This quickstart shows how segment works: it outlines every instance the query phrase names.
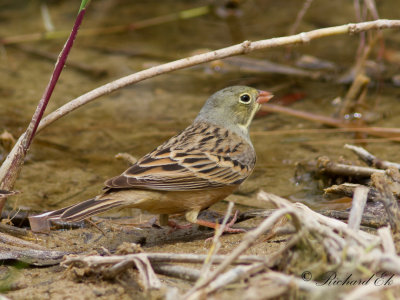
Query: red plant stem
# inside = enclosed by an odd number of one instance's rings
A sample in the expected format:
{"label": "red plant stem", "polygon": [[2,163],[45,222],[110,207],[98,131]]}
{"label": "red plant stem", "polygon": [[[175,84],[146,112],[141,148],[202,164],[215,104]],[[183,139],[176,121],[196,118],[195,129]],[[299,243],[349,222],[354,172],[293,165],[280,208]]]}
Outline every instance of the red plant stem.
{"label": "red plant stem", "polygon": [[52,94],[57,83],[66,61],[78,31],[83,19],[86,10],[82,9],[78,14],[74,26],[68,39],[64,46],[64,47],[55,66],[55,68],[48,84],[42,98],[41,99],[34,114],[27,130],[27,141],[24,145],[24,152],[26,153],[35,135],[38,126],[46,108]]}
{"label": "red plant stem", "polygon": [[[4,163],[7,163],[7,168],[3,177],[1,178],[0,187],[7,190],[11,190],[22,168],[25,156],[28,151],[48,103],[60,76],[78,31],[86,11],[85,9],[81,9],[79,12],[70,35],[65,44],[56,63],[55,67],[49,82],[27,129],[20,139],[22,139],[21,143],[17,142],[13,150],[12,150]],[[0,213],[5,205],[6,198],[0,198]]]}

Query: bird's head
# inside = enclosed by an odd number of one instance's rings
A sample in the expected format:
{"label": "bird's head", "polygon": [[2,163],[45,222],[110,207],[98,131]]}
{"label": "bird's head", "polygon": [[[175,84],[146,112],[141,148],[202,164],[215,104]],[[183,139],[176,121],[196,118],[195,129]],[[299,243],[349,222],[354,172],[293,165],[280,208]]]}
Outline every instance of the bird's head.
{"label": "bird's head", "polygon": [[242,135],[248,136],[248,129],[255,114],[259,109],[262,103],[265,103],[270,100],[273,96],[271,93],[258,90],[254,88],[245,86],[232,86],[223,89],[213,94],[207,101],[196,118],[196,121],[206,122],[221,126]]}

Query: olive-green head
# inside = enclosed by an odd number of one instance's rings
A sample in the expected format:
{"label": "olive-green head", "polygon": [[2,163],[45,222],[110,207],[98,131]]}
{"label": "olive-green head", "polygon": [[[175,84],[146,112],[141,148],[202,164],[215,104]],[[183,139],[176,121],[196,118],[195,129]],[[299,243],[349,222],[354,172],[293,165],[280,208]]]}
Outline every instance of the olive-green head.
{"label": "olive-green head", "polygon": [[213,124],[221,126],[238,134],[248,139],[248,129],[255,114],[259,109],[262,103],[266,102],[274,96],[268,92],[258,90],[254,88],[245,86],[232,86],[223,89],[213,94],[207,101],[198,115],[195,121],[207,122]]}

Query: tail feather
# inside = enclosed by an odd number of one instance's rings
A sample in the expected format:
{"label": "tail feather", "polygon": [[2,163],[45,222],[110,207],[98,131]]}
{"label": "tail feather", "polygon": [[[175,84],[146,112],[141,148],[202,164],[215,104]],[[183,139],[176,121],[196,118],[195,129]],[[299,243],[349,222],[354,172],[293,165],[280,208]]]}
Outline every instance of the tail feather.
{"label": "tail feather", "polygon": [[117,199],[112,199],[108,198],[104,199],[93,198],[71,206],[64,209],[64,210],[59,216],[59,218],[65,221],[80,221],[88,217],[105,211],[123,205],[125,202]]}
{"label": "tail feather", "polygon": [[72,205],[70,206],[64,207],[64,208],[52,211],[47,212],[37,215],[33,216],[36,218],[41,218],[43,217],[47,219],[59,219],[62,214],[67,210],[76,205]]}
{"label": "tail feather", "polygon": [[127,206],[140,208],[142,202],[147,199],[156,199],[159,194],[153,194],[149,195],[150,191],[142,191],[138,190],[133,193],[128,190],[120,190],[114,193],[107,191],[104,193],[88,200],[57,210],[48,212],[35,216],[36,219],[41,218],[48,220],[76,221],[80,221],[93,215],[118,207]]}

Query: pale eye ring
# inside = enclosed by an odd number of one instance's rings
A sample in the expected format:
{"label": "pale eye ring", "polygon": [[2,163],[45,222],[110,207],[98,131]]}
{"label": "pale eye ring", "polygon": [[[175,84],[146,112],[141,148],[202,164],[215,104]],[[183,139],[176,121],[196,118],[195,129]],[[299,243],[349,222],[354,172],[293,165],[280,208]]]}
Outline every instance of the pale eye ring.
{"label": "pale eye ring", "polygon": [[239,102],[246,104],[249,104],[251,100],[251,98],[249,94],[245,93],[241,95],[240,94]]}

